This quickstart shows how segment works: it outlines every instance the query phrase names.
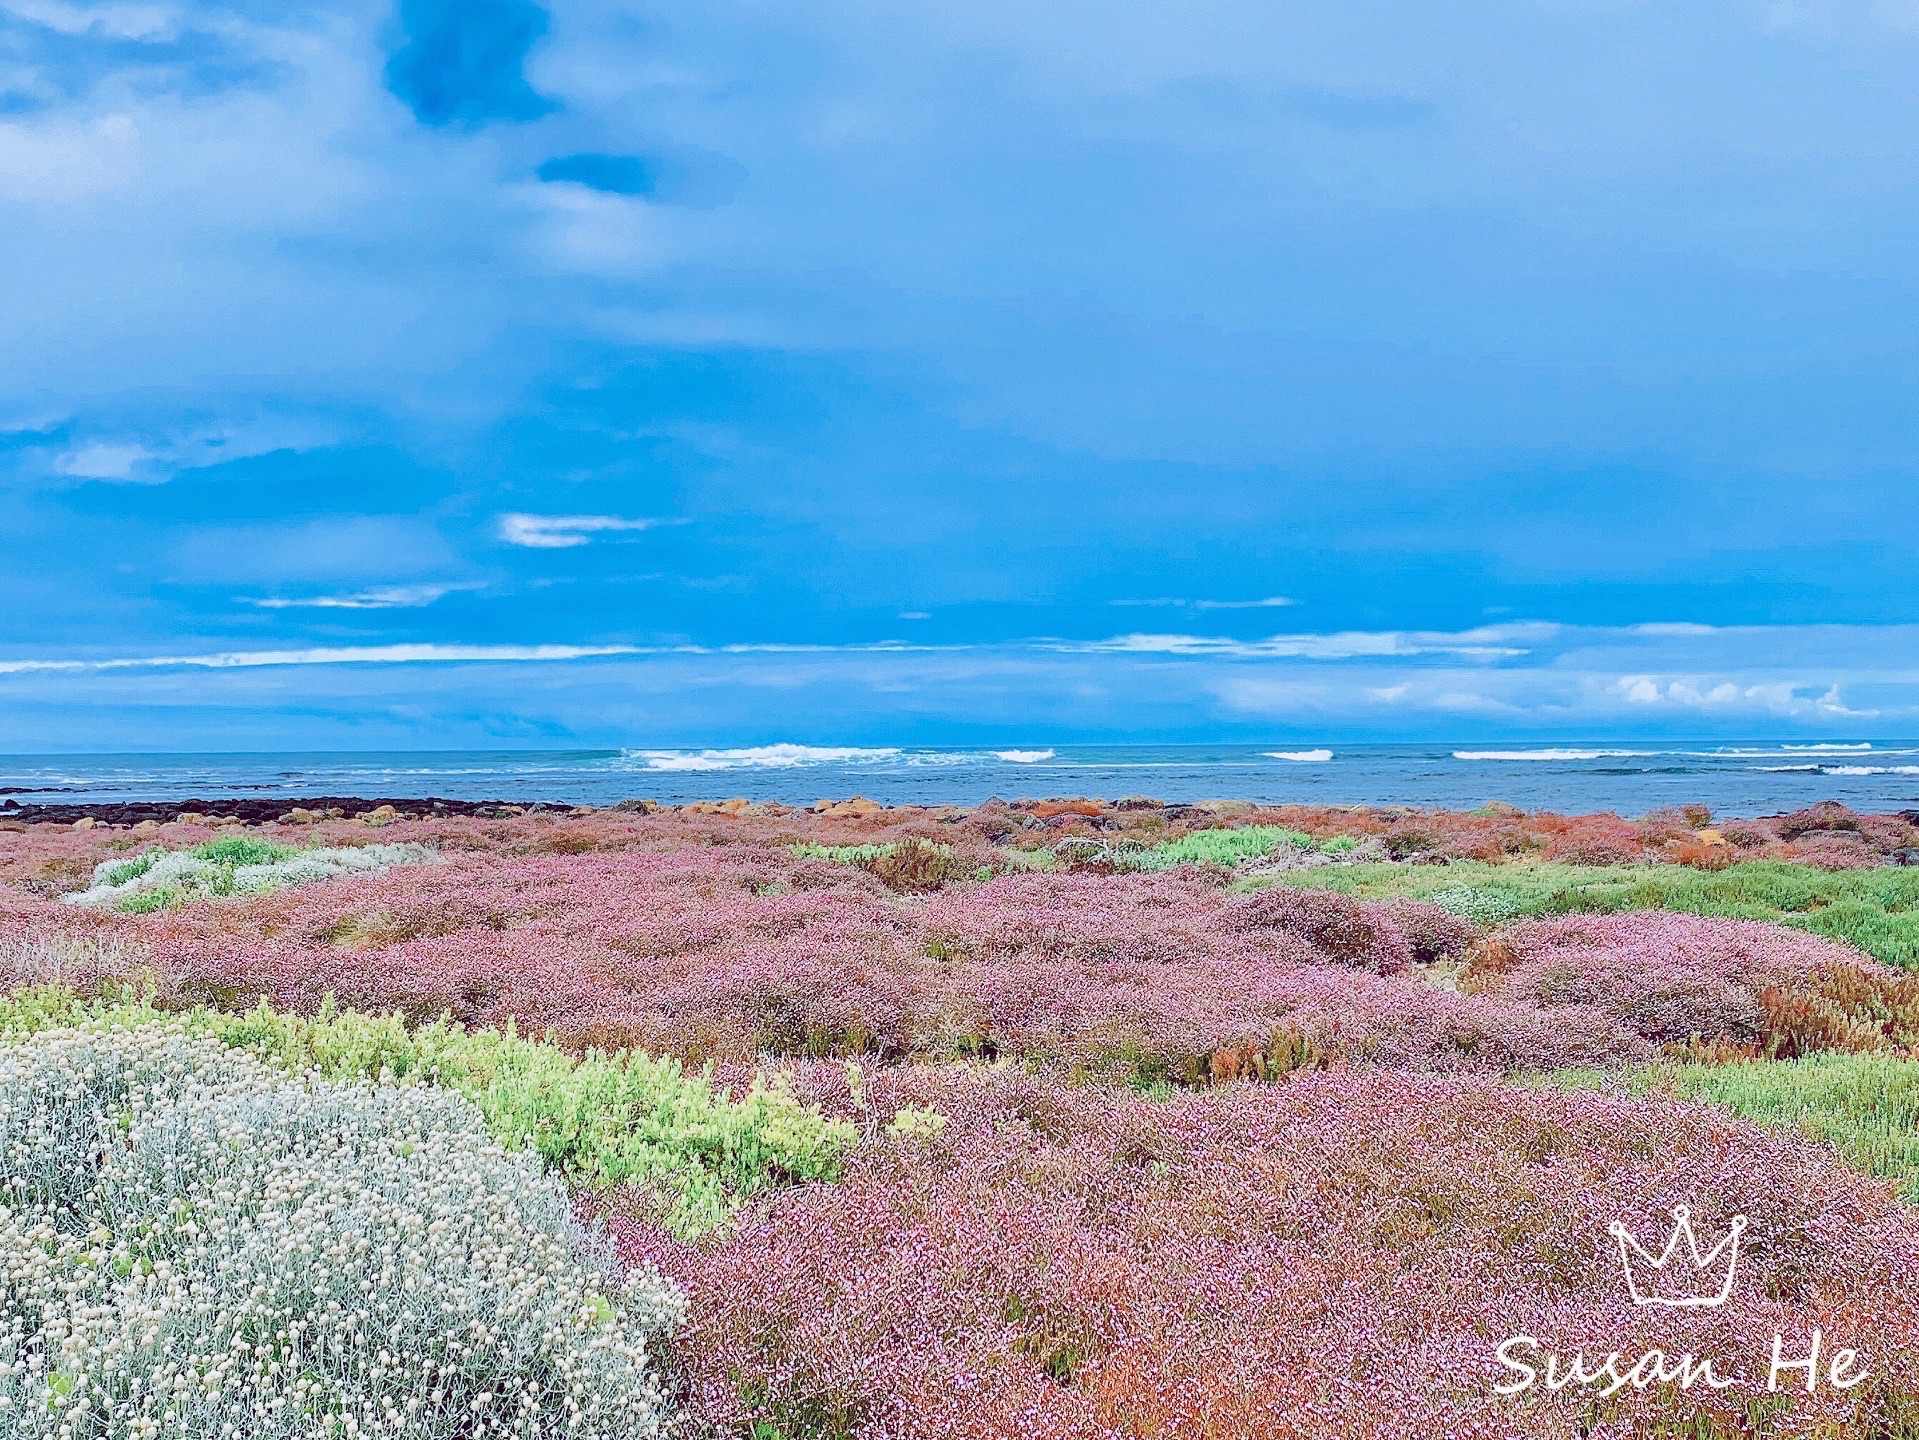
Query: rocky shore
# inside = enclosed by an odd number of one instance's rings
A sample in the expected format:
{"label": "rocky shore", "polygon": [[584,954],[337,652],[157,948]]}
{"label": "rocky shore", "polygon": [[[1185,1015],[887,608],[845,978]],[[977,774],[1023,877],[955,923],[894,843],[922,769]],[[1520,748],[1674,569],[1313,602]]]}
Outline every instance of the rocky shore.
{"label": "rocky shore", "polygon": [[186,799],[100,803],[19,803],[11,799],[0,801],[0,822],[71,824],[87,819],[101,825],[128,826],[145,823],[194,822],[260,824],[275,822],[310,823],[318,820],[360,818],[385,811],[382,818],[407,819],[459,816],[503,818],[541,811],[569,814],[571,807],[534,802],[518,803],[501,800],[470,801],[435,798],[321,796],[289,798],[267,798]]}

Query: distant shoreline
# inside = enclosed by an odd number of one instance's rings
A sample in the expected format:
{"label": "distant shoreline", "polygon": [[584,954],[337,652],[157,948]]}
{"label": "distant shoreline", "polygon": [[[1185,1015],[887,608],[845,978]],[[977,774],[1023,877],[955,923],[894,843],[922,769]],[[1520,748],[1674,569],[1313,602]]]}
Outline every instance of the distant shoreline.
{"label": "distant shoreline", "polygon": [[[895,810],[931,810],[968,815],[982,808],[978,805],[906,803],[885,804],[858,797],[799,806],[740,798],[666,802],[636,797],[605,805],[573,805],[554,801],[433,797],[320,795],[306,796],[187,798],[169,800],[22,804],[11,798],[0,800],[0,824],[11,826],[42,824],[69,825],[86,819],[103,826],[163,825],[176,822],[253,825],[359,819],[378,811],[397,821],[466,817],[502,819],[534,814],[558,816],[631,812],[643,814],[680,811],[701,815],[748,815],[758,817],[817,812],[830,805],[833,816],[872,815]],[[1223,797],[1201,802],[1165,802],[1143,796],[1118,801],[1025,797],[994,802],[1014,810],[1089,804],[1099,811],[1154,810],[1173,821],[1188,821],[1201,814],[1215,814],[1222,818],[1277,806]],[[1333,804],[1308,807],[1327,811],[1455,814],[1463,812],[1446,804]],[[1883,812],[1919,825],[1919,808]],[[1578,815],[1535,806],[1531,813]],[[1526,813],[1510,806],[1508,814]]]}
{"label": "distant shoreline", "polygon": [[862,796],[889,807],[977,806],[999,796],[1152,796],[1164,802],[1195,804],[1226,797],[1261,804],[1415,806],[1465,811],[1495,800],[1562,815],[1647,813],[1683,805],[1705,805],[1719,818],[1784,814],[1830,799],[1861,813],[1887,813],[1919,805],[1919,740],[1741,745],[1711,743],[1531,745],[1505,750],[1437,745],[1126,746],[1059,743],[1015,749],[771,745],[733,750],[482,753],[401,752],[0,758],[0,816],[135,823],[181,810],[272,820],[289,808],[379,808],[443,815],[486,814],[512,805],[549,811],[585,806],[606,809],[637,795],[667,806],[697,805],[728,796],[804,808],[824,797]]}
{"label": "distant shoreline", "polygon": [[323,818],[349,818],[387,806],[409,818],[517,815],[538,812],[566,814],[575,807],[543,801],[464,800],[435,797],[277,796],[269,799],[228,797],[149,801],[20,804],[11,800],[0,802],[0,822],[69,824],[85,818],[107,826],[173,822],[183,815],[200,815],[213,822],[236,818],[249,825],[277,822],[296,810],[305,810]]}

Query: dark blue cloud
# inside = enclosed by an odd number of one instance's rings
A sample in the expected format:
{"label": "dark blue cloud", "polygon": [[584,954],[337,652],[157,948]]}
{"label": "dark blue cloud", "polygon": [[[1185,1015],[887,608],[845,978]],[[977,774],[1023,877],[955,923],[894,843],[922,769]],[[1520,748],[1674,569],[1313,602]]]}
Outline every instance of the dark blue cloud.
{"label": "dark blue cloud", "polygon": [[529,0],[401,0],[400,17],[404,40],[387,65],[386,80],[391,93],[408,105],[422,125],[474,127],[495,121],[526,122],[549,113],[558,107],[531,87],[522,69],[527,55],[546,29],[546,11]]}
{"label": "dark blue cloud", "polygon": [[742,166],[722,155],[701,153],[643,156],[589,152],[555,157],[541,164],[536,174],[543,182],[578,184],[603,193],[647,198],[658,202],[705,208],[729,202],[746,174]]}
{"label": "dark blue cloud", "polygon": [[538,179],[551,183],[574,183],[605,193],[629,196],[652,196],[658,186],[661,168],[659,162],[636,156],[583,153],[549,159],[538,168]]}

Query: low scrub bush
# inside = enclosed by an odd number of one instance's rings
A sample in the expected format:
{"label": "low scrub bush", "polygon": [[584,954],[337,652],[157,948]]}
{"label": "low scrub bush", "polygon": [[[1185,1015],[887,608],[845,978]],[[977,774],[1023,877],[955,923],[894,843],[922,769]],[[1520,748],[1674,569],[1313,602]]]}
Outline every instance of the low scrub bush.
{"label": "low scrub bush", "polygon": [[1233,867],[1289,848],[1304,852],[1338,856],[1355,850],[1360,842],[1349,836],[1336,836],[1321,840],[1301,830],[1265,825],[1250,825],[1238,827],[1201,830],[1142,849],[1115,852],[1116,868],[1143,871],[1163,870],[1179,864],[1205,863]]}
{"label": "low scrub bush", "polygon": [[1742,1118],[1766,1125],[1788,1127],[1832,1146],[1854,1169],[1893,1181],[1909,1201],[1919,1202],[1919,1061],[1896,1056],[1826,1053],[1793,1060],[1722,1063],[1667,1063],[1618,1071],[1582,1070],[1555,1074],[1551,1082],[1570,1088],[1616,1089],[1633,1095],[1660,1094],[1712,1104]]}
{"label": "low scrub bush", "polygon": [[0,1169],[8,1194],[0,1215],[0,1259],[9,1280],[0,1314],[0,1429],[12,1436],[288,1437],[349,1436],[645,1437],[661,1434],[667,1411],[650,1352],[682,1313],[680,1295],[648,1267],[622,1279],[611,1256],[576,1225],[564,1187],[490,1141],[477,1110],[449,1091],[297,1078],[173,1025],[125,1031],[47,1031],[0,1047]]}
{"label": "low scrub bush", "polygon": [[[1497,1440],[1597,1437],[1902,1436],[1919,1420],[1919,1216],[1819,1146],[1696,1105],[1548,1089],[1522,1094],[1495,1080],[1349,1072],[1153,1101],[947,1067],[866,1076],[873,1103],[934,1109],[947,1118],[937,1134],[889,1137],[857,1154],[840,1184],[780,1194],[717,1247],[674,1247],[642,1225],[615,1226],[626,1254],[656,1258],[689,1292],[689,1322],[678,1347],[691,1412],[722,1435],[859,1437],[1010,1436],[1087,1440],[1206,1435],[1214,1440],[1382,1440],[1441,1435]],[[1621,1279],[1611,1220],[1652,1238],[1683,1202],[1709,1238],[1743,1213],[1751,1229],[1730,1304],[1711,1313],[1635,1307]],[[1749,1384],[1733,1391],[1628,1386],[1608,1398],[1585,1386],[1500,1398],[1495,1346],[1517,1333],[1557,1352],[1710,1353]],[[1815,1325],[1826,1340],[1870,1353],[1871,1380],[1851,1389],[1763,1394],[1773,1334],[1802,1355]],[[809,1067],[802,1090],[844,1104],[838,1067]]]}
{"label": "low scrub bush", "polygon": [[790,846],[792,854],[800,860],[820,860],[832,863],[863,866],[891,854],[894,848],[892,843],[837,845],[802,842]]}
{"label": "low scrub bush", "polygon": [[1903,976],[1829,941],[1760,923],[1651,911],[1621,915],[1560,917],[1511,925],[1479,950],[1461,977],[1461,988],[1545,1006],[1576,1007],[1608,1013],[1647,1042],[1782,1054],[1828,1049],[1876,1048],[1890,1042],[1865,1040],[1874,1004],[1912,991],[1919,1001],[1919,977]]}
{"label": "low scrub bush", "polygon": [[1468,953],[1477,937],[1474,925],[1468,920],[1432,903],[1399,898],[1376,907],[1398,927],[1407,940],[1414,961],[1421,964],[1436,964],[1460,960]]}
{"label": "low scrub bush", "polygon": [[[633,1053],[571,1055],[507,1029],[469,1031],[442,1021],[409,1029],[397,1016],[375,1017],[326,1007],[314,1018],[283,1014],[263,1005],[240,1015],[199,1008],[168,1021],[179,1028],[272,1061],[288,1074],[312,1073],[330,1080],[375,1079],[428,1082],[458,1093],[476,1106],[494,1137],[512,1148],[532,1150],[555,1171],[587,1185],[619,1185],[652,1199],[661,1223],[676,1234],[696,1234],[720,1224],[746,1198],[774,1185],[831,1178],[856,1137],[853,1127],[798,1104],[785,1089],[756,1081],[737,1099],[702,1075],[687,1075],[677,1061]],[[95,1032],[169,1019],[142,998],[81,1001],[66,991],[40,988],[0,999],[0,1038],[76,1024]]]}
{"label": "low scrub bush", "polygon": [[1772,861],[1748,861],[1710,874],[1680,866],[1581,867],[1568,865],[1456,863],[1441,867],[1360,866],[1314,871],[1272,882],[1333,889],[1365,899],[1415,898],[1429,901],[1476,923],[1489,925],[1527,916],[1662,909],[1715,917],[1770,921],[1848,943],[1889,964],[1919,969],[1919,866],[1827,871],[1809,865]]}
{"label": "low scrub bush", "polygon": [[1413,960],[1411,947],[1392,914],[1383,906],[1361,902],[1335,892],[1273,887],[1234,901],[1227,910],[1228,923],[1243,929],[1290,934],[1301,938],[1333,962],[1391,976],[1406,970]]}
{"label": "low scrub bush", "polygon": [[[987,1058],[1080,1075],[1196,1084],[1328,1063],[1442,1070],[1543,1069],[1654,1058],[1660,1044],[1622,1021],[1619,1004],[1595,991],[1563,1003],[1516,992],[1454,993],[1422,975],[1367,973],[1283,930],[1236,923],[1243,897],[1218,867],[1185,865],[1154,874],[1026,873],[952,886],[905,903],[864,870],[794,857],[786,848],[712,842],[659,852],[601,849],[577,855],[444,854],[440,863],[140,917],[21,902],[16,918],[0,907],[0,931],[121,936],[152,960],[157,996],[170,1006],[242,1010],[266,998],[278,1011],[312,1014],[331,993],[350,1009],[503,1031],[511,1021],[573,1049],[638,1050],[695,1063],[757,1063],[762,1057]],[[1364,911],[1377,934],[1404,933],[1385,895]],[[1781,931],[1782,942],[1825,955],[1817,938]],[[1875,874],[1819,878],[1828,883],[1877,879]]]}
{"label": "low scrub bush", "polygon": [[1842,963],[1826,966],[1807,976],[1766,988],[1761,997],[1765,1020],[1764,1054],[1788,1057],[1830,1050],[1852,1052],[1910,1050],[1919,1045],[1919,974]]}
{"label": "low scrub bush", "polygon": [[246,834],[235,833],[182,852],[153,848],[135,857],[105,861],[95,868],[89,888],[64,896],[67,904],[108,908],[138,915],[210,897],[265,893],[351,874],[373,873],[397,866],[432,862],[433,852],[416,843],[299,850]]}
{"label": "low scrub bush", "polygon": [[892,890],[902,893],[921,893],[934,891],[964,875],[964,868],[952,847],[912,836],[897,842],[838,846],[803,843],[792,846],[795,857],[853,865],[876,876]]}

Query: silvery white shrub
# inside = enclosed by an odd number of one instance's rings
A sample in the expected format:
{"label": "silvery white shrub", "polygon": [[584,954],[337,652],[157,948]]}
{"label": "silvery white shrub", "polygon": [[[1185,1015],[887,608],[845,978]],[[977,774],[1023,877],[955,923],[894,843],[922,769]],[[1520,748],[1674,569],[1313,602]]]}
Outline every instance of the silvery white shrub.
{"label": "silvery white shrub", "polygon": [[683,1299],[651,1270],[622,1280],[610,1250],[576,1224],[564,1188],[541,1174],[537,1158],[493,1145],[476,1110],[460,1096],[431,1087],[333,1083],[287,1075],[240,1051],[160,1025],[110,1032],[49,1031],[0,1048],[0,1436],[159,1440],[320,1437],[648,1437],[660,1434],[667,1412],[648,1348],[679,1323]]}
{"label": "silvery white shrub", "polygon": [[218,865],[186,851],[169,852],[135,875],[126,873],[134,867],[123,857],[103,862],[95,868],[89,887],[63,897],[67,904],[112,908],[137,895],[162,888],[173,888],[189,894],[260,893],[317,882],[343,875],[373,873],[401,865],[431,863],[435,858],[433,850],[413,842],[349,847],[313,848],[284,860],[233,867]]}

